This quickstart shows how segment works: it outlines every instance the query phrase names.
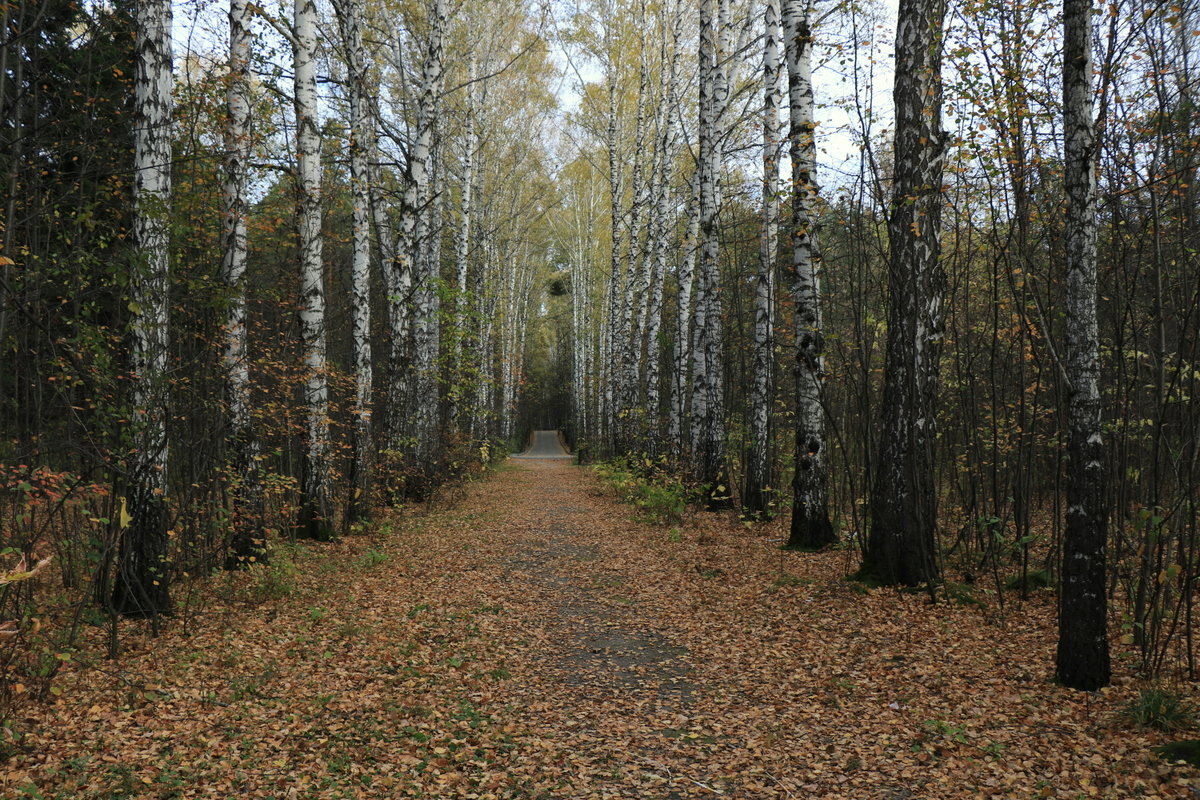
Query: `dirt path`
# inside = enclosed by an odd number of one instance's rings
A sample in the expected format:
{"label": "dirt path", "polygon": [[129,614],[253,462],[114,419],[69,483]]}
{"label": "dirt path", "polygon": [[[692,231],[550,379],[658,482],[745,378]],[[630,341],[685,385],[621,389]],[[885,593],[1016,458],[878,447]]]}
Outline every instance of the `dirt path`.
{"label": "dirt path", "polygon": [[189,601],[197,608],[156,641],[128,637],[129,651],[120,661],[67,670],[54,705],[28,705],[0,772],[0,792],[12,797],[299,798],[726,798],[1188,797],[1191,771],[1162,765],[1144,749],[1161,738],[1120,727],[1114,713],[1129,692],[1120,688],[1093,700],[1048,683],[1053,606],[1048,597],[1007,618],[974,607],[928,606],[923,596],[877,591],[862,595],[843,580],[846,554],[779,554],[775,529],[748,531],[730,520],[705,516],[676,531],[637,524],[588,471],[561,460],[512,461],[450,508],[399,518],[372,535],[310,548],[253,575],[222,576]]}

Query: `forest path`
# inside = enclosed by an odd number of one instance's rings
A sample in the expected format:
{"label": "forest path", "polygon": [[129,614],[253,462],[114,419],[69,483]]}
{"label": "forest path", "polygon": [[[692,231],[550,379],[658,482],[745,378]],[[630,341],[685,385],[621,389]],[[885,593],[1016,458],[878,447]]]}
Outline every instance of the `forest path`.
{"label": "forest path", "polygon": [[470,484],[453,505],[384,519],[377,530],[330,545],[310,545],[249,574],[223,575],[176,600],[187,611],[157,639],[135,635],[141,624],[124,625],[125,656],[65,671],[54,704],[28,704],[0,771],[0,796],[75,798],[537,798],[541,799],[846,798],[1073,797],[1092,788],[1103,796],[1190,797],[1190,790],[1144,750],[1154,738],[1113,724],[1121,690],[1094,701],[1050,684],[1053,606],[1047,598],[1004,621],[971,606],[929,606],[925,597],[877,590],[863,595],[841,579],[849,563],[846,553],[781,554],[779,524],[748,530],[728,518],[703,514],[675,530],[638,523],[589,470],[558,460],[508,461],[486,480]]}
{"label": "forest path", "polygon": [[568,459],[573,457],[564,448],[561,443],[558,432],[554,430],[540,430],[533,432],[530,444],[526,451],[511,456],[518,459]]}

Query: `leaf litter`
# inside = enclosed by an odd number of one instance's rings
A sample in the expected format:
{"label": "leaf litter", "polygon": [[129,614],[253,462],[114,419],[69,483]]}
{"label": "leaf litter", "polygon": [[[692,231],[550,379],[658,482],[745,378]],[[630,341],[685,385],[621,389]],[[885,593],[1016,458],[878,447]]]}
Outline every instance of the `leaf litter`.
{"label": "leaf litter", "polygon": [[1137,691],[1130,680],[1092,696],[1052,683],[1054,598],[1040,595],[1004,616],[888,590],[857,591],[845,581],[846,553],[779,553],[779,522],[749,529],[720,514],[693,517],[678,536],[632,521],[631,509],[607,495],[591,472],[562,462],[529,461],[472,485],[454,507],[387,517],[374,533],[308,548],[298,556],[294,588],[284,596],[254,603],[250,576],[217,578],[201,606],[157,638],[125,632],[126,652],[115,662],[100,661],[103,643],[97,631],[94,658],[77,658],[58,681],[58,696],[22,707],[0,773],[4,796],[58,798],[635,798],[886,798],[1195,797],[1196,770],[1152,755],[1164,735],[1124,725],[1118,712]]}

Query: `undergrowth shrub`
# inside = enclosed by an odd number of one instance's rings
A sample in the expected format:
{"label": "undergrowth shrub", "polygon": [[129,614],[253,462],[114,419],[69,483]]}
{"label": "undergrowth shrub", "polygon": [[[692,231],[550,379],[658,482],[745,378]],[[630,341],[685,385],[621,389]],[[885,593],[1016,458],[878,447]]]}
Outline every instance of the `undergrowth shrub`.
{"label": "undergrowth shrub", "polygon": [[256,563],[249,567],[252,597],[258,602],[286,598],[295,592],[299,570],[297,562],[297,545],[283,545],[273,548],[267,563]]}
{"label": "undergrowth shrub", "polygon": [[693,493],[681,479],[666,472],[660,463],[648,458],[630,456],[594,464],[593,468],[622,501],[639,508],[638,521],[659,525],[673,525],[681,522]]}

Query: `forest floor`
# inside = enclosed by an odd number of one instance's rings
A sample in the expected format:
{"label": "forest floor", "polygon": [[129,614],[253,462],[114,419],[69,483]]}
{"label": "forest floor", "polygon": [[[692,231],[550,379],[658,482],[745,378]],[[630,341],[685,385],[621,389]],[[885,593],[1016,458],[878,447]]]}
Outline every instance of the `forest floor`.
{"label": "forest floor", "polygon": [[590,471],[562,461],[508,462],[450,506],[397,516],[337,544],[305,546],[271,567],[209,581],[203,598],[153,640],[141,623],[123,623],[124,651],[119,660],[96,658],[63,671],[52,702],[23,706],[19,742],[9,744],[0,772],[0,792],[14,798],[285,798],[881,798],[1193,797],[1197,771],[1161,761],[1147,749],[1166,735],[1129,727],[1119,713],[1137,689],[1127,677],[1097,696],[1066,690],[1051,682],[1054,641],[1052,594],[993,608],[930,603],[926,596],[863,588],[844,580],[849,555],[782,553],[779,523],[750,530],[719,514],[698,516],[675,530],[636,523]]}

